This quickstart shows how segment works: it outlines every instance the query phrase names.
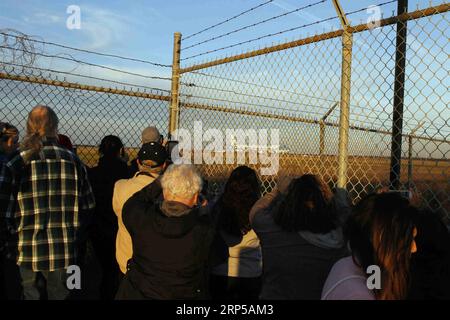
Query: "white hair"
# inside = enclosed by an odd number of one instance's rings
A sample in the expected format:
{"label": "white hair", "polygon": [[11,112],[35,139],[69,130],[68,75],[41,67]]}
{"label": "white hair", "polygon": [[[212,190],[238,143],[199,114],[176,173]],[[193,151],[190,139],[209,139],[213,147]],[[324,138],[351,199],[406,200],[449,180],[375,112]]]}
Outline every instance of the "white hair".
{"label": "white hair", "polygon": [[193,165],[183,164],[179,165],[171,164],[167,169],[163,175],[161,180],[161,184],[164,191],[168,191],[171,195],[185,199],[189,199],[193,198],[195,194],[200,192],[202,188],[202,179],[201,177]]}

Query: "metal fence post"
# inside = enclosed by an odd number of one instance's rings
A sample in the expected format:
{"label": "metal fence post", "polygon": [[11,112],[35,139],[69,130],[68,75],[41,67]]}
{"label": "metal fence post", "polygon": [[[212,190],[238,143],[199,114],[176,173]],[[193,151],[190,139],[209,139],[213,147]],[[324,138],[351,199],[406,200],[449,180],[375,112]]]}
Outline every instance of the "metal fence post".
{"label": "metal fence post", "polygon": [[169,140],[173,133],[178,127],[179,103],[179,93],[180,71],[180,62],[181,40],[181,33],[177,32],[174,35],[173,58],[172,71],[171,94],[171,101],[169,113]]}
{"label": "metal fence post", "polygon": [[352,50],[353,42],[353,34],[351,33],[349,24],[344,12],[338,0],[333,0],[334,5],[341,22],[341,24],[344,30],[342,37],[342,63],[341,86],[340,111],[339,134],[338,165],[338,178],[337,187],[342,188],[346,188],[347,180],[348,154],[349,123],[350,105],[351,75]]}
{"label": "metal fence post", "polygon": [[338,181],[337,186],[340,188],[345,188],[347,183],[348,152],[349,126],[350,102],[351,78],[352,47],[353,43],[353,36],[351,32],[344,31],[342,40],[343,44],[342,65],[341,93],[340,110],[339,135],[338,165]]}
{"label": "metal fence post", "polygon": [[[396,44],[395,77],[394,87],[393,110],[392,138],[391,147],[390,183],[390,189],[398,189],[400,185],[402,146],[403,116],[404,104],[405,74],[407,34],[407,20],[403,21],[398,21],[397,25]],[[401,15],[407,12],[408,4],[408,0],[398,0],[398,15]]]}

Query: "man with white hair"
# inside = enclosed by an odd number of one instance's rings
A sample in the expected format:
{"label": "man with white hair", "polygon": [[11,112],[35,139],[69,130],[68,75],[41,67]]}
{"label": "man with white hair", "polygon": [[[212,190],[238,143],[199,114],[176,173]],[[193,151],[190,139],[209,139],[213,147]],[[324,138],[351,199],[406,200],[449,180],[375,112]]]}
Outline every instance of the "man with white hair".
{"label": "man with white hair", "polygon": [[[207,280],[208,274],[207,261],[213,234],[213,224],[205,206],[199,200],[199,195],[202,188],[202,179],[193,165],[170,165],[162,177],[130,198],[125,204],[122,211],[122,217],[124,224],[131,235],[133,247],[133,258],[128,262],[127,272],[115,299],[207,299]],[[154,189],[159,186],[163,188],[159,190],[160,197]],[[150,187],[154,190],[149,192]],[[153,196],[148,195],[153,192]]]}

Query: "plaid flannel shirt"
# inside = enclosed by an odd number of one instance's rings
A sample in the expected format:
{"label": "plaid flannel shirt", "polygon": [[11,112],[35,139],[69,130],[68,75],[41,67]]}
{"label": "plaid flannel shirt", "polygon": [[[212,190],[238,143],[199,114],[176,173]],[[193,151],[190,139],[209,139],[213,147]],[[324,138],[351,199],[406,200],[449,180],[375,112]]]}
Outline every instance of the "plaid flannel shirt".
{"label": "plaid flannel shirt", "polygon": [[8,248],[13,248],[17,256],[17,263],[21,266],[37,271],[52,271],[65,268],[76,262],[78,233],[81,225],[80,221],[95,205],[94,196],[88,178],[86,168],[75,154],[59,146],[55,139],[45,139],[41,152],[34,154],[25,164],[24,159],[27,151],[22,152],[11,159],[2,169],[0,173],[1,217],[7,221],[14,221],[14,227],[8,243]]}

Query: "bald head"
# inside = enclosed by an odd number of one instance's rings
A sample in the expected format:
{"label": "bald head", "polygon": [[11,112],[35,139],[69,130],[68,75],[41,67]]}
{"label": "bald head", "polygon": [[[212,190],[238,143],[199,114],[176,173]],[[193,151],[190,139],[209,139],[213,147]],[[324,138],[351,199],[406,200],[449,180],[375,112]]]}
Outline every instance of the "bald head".
{"label": "bald head", "polygon": [[58,118],[55,112],[48,106],[39,105],[34,107],[29,114],[27,124],[27,134],[32,135],[38,135],[41,137],[57,137]]}

